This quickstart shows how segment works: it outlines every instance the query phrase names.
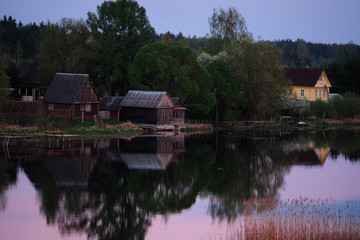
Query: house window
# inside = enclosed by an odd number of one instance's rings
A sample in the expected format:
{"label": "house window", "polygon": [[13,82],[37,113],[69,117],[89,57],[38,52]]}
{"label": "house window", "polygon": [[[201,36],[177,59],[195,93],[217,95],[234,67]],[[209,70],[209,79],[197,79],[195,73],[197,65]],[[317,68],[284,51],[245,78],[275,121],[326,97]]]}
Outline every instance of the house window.
{"label": "house window", "polygon": [[320,81],[322,81],[322,75],[320,75],[319,80]]}
{"label": "house window", "polygon": [[325,94],[325,90],[323,90],[323,96],[327,95]]}
{"label": "house window", "polygon": [[48,104],[48,110],[53,111],[54,109],[54,104]]}
{"label": "house window", "polygon": [[301,90],[301,95],[303,98],[304,94],[304,90]]}
{"label": "house window", "polygon": [[317,90],[315,90],[315,97],[317,97]]}
{"label": "house window", "polygon": [[85,112],[91,112],[91,104],[80,104],[80,111]]}
{"label": "house window", "polygon": [[321,98],[321,90],[319,90],[319,95]]}

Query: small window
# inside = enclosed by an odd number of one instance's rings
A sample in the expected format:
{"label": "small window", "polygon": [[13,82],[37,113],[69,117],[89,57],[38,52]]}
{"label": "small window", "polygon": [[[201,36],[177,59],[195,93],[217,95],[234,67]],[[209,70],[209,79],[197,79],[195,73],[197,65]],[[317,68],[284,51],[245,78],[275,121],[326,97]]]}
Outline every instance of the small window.
{"label": "small window", "polygon": [[321,98],[321,90],[319,90],[319,95]]}
{"label": "small window", "polygon": [[325,94],[325,90],[323,90],[323,96],[327,95]]}
{"label": "small window", "polygon": [[322,81],[322,75],[320,75],[319,80],[320,81]]}
{"label": "small window", "polygon": [[315,97],[317,97],[317,90],[315,90]]}
{"label": "small window", "polygon": [[301,95],[303,98],[304,94],[304,90],[301,90]]}
{"label": "small window", "polygon": [[48,104],[48,110],[52,111],[53,109],[54,111],[54,104]]}

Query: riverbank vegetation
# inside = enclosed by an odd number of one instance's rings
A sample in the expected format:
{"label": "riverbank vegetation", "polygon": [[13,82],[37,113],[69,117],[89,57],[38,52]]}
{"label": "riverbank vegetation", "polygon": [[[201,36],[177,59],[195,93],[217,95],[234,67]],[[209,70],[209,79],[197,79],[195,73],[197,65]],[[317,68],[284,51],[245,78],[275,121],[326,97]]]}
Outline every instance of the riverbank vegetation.
{"label": "riverbank vegetation", "polygon": [[360,228],[360,201],[347,201],[346,203],[336,204],[334,200],[309,199],[300,197],[299,199],[288,200],[275,203],[271,200],[265,199],[243,201],[244,215],[243,221],[228,234],[225,239],[259,239],[263,240],[278,239],[327,239],[331,240],[340,239],[348,240],[360,238],[359,228]]}
{"label": "riverbank vegetation", "polygon": [[[97,12],[89,12],[86,20],[64,18],[57,23],[23,24],[10,16],[5,16],[0,21],[0,76],[2,88],[8,86],[16,88],[31,64],[36,63],[38,80],[46,87],[57,72],[88,73],[99,95],[108,94],[125,94],[130,88],[135,89],[168,91],[171,96],[179,96],[188,109],[187,117],[191,119],[213,119],[217,121],[251,120],[258,119],[264,120],[279,116],[281,112],[280,97],[290,85],[283,76],[282,67],[324,67],[334,91],[343,94],[350,92],[360,95],[360,88],[357,82],[360,75],[360,47],[352,42],[348,44],[332,44],[310,43],[300,39],[271,41],[255,40],[247,27],[244,17],[234,8],[224,9],[215,9],[209,19],[210,33],[207,37],[184,36],[181,32],[176,35],[172,33],[156,33],[146,15],[146,10],[135,1],[130,0],[104,1],[97,9]],[[331,117],[333,113],[330,105],[324,117]],[[338,110],[336,116],[347,117]],[[314,110],[319,116],[326,111]],[[132,16],[122,19],[121,15]]]}

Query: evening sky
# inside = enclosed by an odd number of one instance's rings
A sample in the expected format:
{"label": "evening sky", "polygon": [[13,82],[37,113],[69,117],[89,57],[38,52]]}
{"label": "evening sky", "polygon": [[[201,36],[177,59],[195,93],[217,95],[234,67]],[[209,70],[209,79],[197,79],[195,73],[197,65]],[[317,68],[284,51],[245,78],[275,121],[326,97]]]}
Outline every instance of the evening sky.
{"label": "evening sky", "polygon": [[[360,45],[360,0],[354,0],[138,0],[139,5],[145,8],[151,24],[157,33],[164,33],[168,31],[177,35],[180,31],[185,36],[192,36],[202,37],[209,33],[208,19],[212,14],[214,8],[224,8],[235,7],[244,17],[247,23],[248,29],[253,35],[255,39],[274,40],[290,39],[294,41],[299,38],[316,43],[347,43],[351,41]],[[102,4],[103,0],[0,0],[0,16],[11,16],[24,24],[32,22],[38,23],[42,21],[58,22],[63,17],[87,20],[87,11],[96,12],[96,7]]]}

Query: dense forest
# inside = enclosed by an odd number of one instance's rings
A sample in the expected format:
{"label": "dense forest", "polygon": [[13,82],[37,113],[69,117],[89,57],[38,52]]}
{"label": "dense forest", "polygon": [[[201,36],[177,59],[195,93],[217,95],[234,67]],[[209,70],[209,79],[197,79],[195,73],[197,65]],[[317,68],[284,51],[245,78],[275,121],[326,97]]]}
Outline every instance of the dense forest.
{"label": "dense forest", "polygon": [[[129,89],[158,90],[167,90],[173,96],[177,95],[182,99],[191,111],[189,116],[210,118],[218,120],[251,118],[275,116],[279,107],[276,98],[267,93],[269,89],[279,88],[283,92],[280,86],[285,85],[278,71],[280,66],[303,68],[319,67],[324,69],[333,86],[331,91],[343,94],[350,92],[360,94],[360,46],[351,42],[347,44],[335,44],[313,43],[300,39],[293,41],[289,39],[273,41],[253,40],[251,33],[246,28],[245,19],[233,8],[215,10],[209,21],[210,34],[203,37],[185,36],[181,33],[156,33],[147,18],[145,9],[133,0],[104,1],[95,13],[88,12],[88,20],[65,18],[55,23],[48,22],[24,24],[10,16],[4,16],[0,21],[0,73],[1,87],[17,87],[31,64],[37,62],[36,78],[46,87],[52,80],[56,72],[89,73],[99,95],[108,94],[125,94]],[[249,91],[255,86],[266,85],[261,91],[261,98],[254,99],[254,94]],[[255,78],[249,73],[248,69],[264,69],[264,75]],[[252,61],[247,63],[245,59],[259,59],[259,64]],[[273,74],[267,79],[266,71]],[[263,102],[272,102],[271,107]],[[228,26],[234,27],[229,30]]]}

